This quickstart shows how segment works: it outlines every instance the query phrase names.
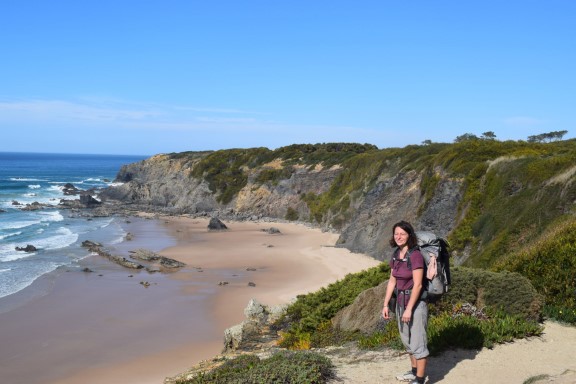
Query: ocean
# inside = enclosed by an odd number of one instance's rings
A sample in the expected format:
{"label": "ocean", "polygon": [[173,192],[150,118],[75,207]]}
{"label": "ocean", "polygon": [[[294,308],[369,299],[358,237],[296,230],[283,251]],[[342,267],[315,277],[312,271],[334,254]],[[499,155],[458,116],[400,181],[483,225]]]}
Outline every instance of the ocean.
{"label": "ocean", "polygon": [[[0,152],[0,298],[16,293],[32,284],[37,278],[58,268],[71,265],[90,254],[81,245],[89,236],[90,240],[111,244],[120,242],[125,234],[121,227],[111,218],[84,218],[74,217],[69,210],[59,209],[57,205],[61,199],[78,199],[78,196],[64,196],[62,187],[69,182],[79,189],[104,188],[113,184],[113,180],[122,165],[139,161],[147,156],[70,154],[16,153]],[[34,202],[49,205],[44,209],[29,211],[22,210],[23,207]],[[29,243],[38,249],[34,252],[17,251],[15,247],[26,247]]]}

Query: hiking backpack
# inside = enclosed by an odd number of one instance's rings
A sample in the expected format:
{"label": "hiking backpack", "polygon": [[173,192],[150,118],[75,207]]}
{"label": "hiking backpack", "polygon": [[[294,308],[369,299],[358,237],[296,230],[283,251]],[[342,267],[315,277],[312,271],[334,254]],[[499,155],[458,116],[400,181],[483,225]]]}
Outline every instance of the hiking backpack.
{"label": "hiking backpack", "polygon": [[430,302],[434,302],[440,299],[444,293],[446,293],[451,282],[449,261],[448,242],[444,239],[431,232],[425,231],[417,231],[416,235],[418,239],[418,244],[424,259],[425,265],[425,275],[424,292],[422,298],[426,299]]}
{"label": "hiking backpack", "polygon": [[[425,231],[417,231],[416,234],[418,241],[418,248],[423,256],[425,269],[424,274],[423,291],[421,295],[421,299],[425,299],[432,303],[437,301],[446,293],[451,282],[449,262],[448,241],[431,232]],[[412,270],[410,259],[410,255],[413,249],[407,253],[406,260],[408,268]]]}

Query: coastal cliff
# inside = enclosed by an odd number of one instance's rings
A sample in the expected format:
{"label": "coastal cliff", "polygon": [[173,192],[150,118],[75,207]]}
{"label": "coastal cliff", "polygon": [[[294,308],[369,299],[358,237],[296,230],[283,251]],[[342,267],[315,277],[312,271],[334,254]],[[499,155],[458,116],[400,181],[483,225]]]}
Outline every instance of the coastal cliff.
{"label": "coastal cliff", "polygon": [[173,214],[212,215],[241,220],[266,217],[276,220],[301,221],[341,234],[336,245],[383,260],[387,244],[388,234],[393,223],[401,219],[411,221],[417,229],[433,231],[450,240],[455,264],[488,267],[507,251],[519,246],[518,239],[532,240],[548,227],[567,217],[574,217],[574,203],[576,199],[576,169],[575,165],[576,140],[540,143],[475,139],[451,144],[432,143],[401,148],[378,149],[373,145],[339,143],[308,145],[294,145],[273,150],[265,148],[234,149],[211,152],[190,152],[156,155],[144,161],[123,166],[115,180],[121,184],[107,189],[99,195],[107,204],[115,201],[134,208]]}

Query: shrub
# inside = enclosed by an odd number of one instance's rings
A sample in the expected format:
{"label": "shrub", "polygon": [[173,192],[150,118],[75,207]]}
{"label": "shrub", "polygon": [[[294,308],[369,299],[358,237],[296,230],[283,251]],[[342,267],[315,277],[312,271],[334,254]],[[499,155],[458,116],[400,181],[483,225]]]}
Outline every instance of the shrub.
{"label": "shrub", "polygon": [[554,319],[572,323],[576,323],[576,316],[572,315],[576,310],[576,280],[573,275],[576,268],[576,259],[574,255],[576,251],[576,218],[570,217],[558,221],[546,231],[535,241],[516,252],[509,254],[494,266],[494,270],[503,270],[514,271],[529,279],[537,290],[544,296],[546,305],[545,314]]}
{"label": "shrub", "polygon": [[285,219],[291,221],[295,221],[299,219],[299,215],[297,210],[291,207],[288,207],[287,210],[285,217]]}
{"label": "shrub", "polygon": [[283,351],[275,354],[269,358],[260,360],[256,355],[242,355],[226,362],[219,367],[208,372],[199,375],[191,379],[178,381],[178,384],[257,384],[280,383],[309,384],[316,384],[325,383],[334,376],[332,363],[329,359],[319,354],[308,352],[291,352]]}

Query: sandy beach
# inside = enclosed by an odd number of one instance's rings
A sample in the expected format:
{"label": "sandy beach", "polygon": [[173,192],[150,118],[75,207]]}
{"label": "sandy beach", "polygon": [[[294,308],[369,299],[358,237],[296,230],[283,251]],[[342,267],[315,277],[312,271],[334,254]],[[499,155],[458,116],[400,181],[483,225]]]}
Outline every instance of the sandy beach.
{"label": "sandy beach", "polygon": [[[243,310],[252,297],[265,305],[285,304],[300,294],[314,291],[351,273],[377,265],[374,259],[334,247],[338,235],[296,224],[256,222],[226,222],[228,231],[212,232],[207,231],[208,219],[196,219],[181,217],[167,217],[154,220],[136,219],[123,222],[126,231],[133,234],[133,239],[111,247],[117,253],[127,255],[130,250],[148,248],[188,265],[173,273],[154,273],[125,269],[99,256],[87,257],[78,265],[41,278],[25,290],[0,300],[0,374],[4,384],[35,384],[162,383],[164,378],[182,372],[199,361],[211,358],[222,350],[223,330],[244,320]],[[282,234],[270,234],[264,231],[272,226],[278,228]],[[82,272],[87,267],[94,272]]]}

